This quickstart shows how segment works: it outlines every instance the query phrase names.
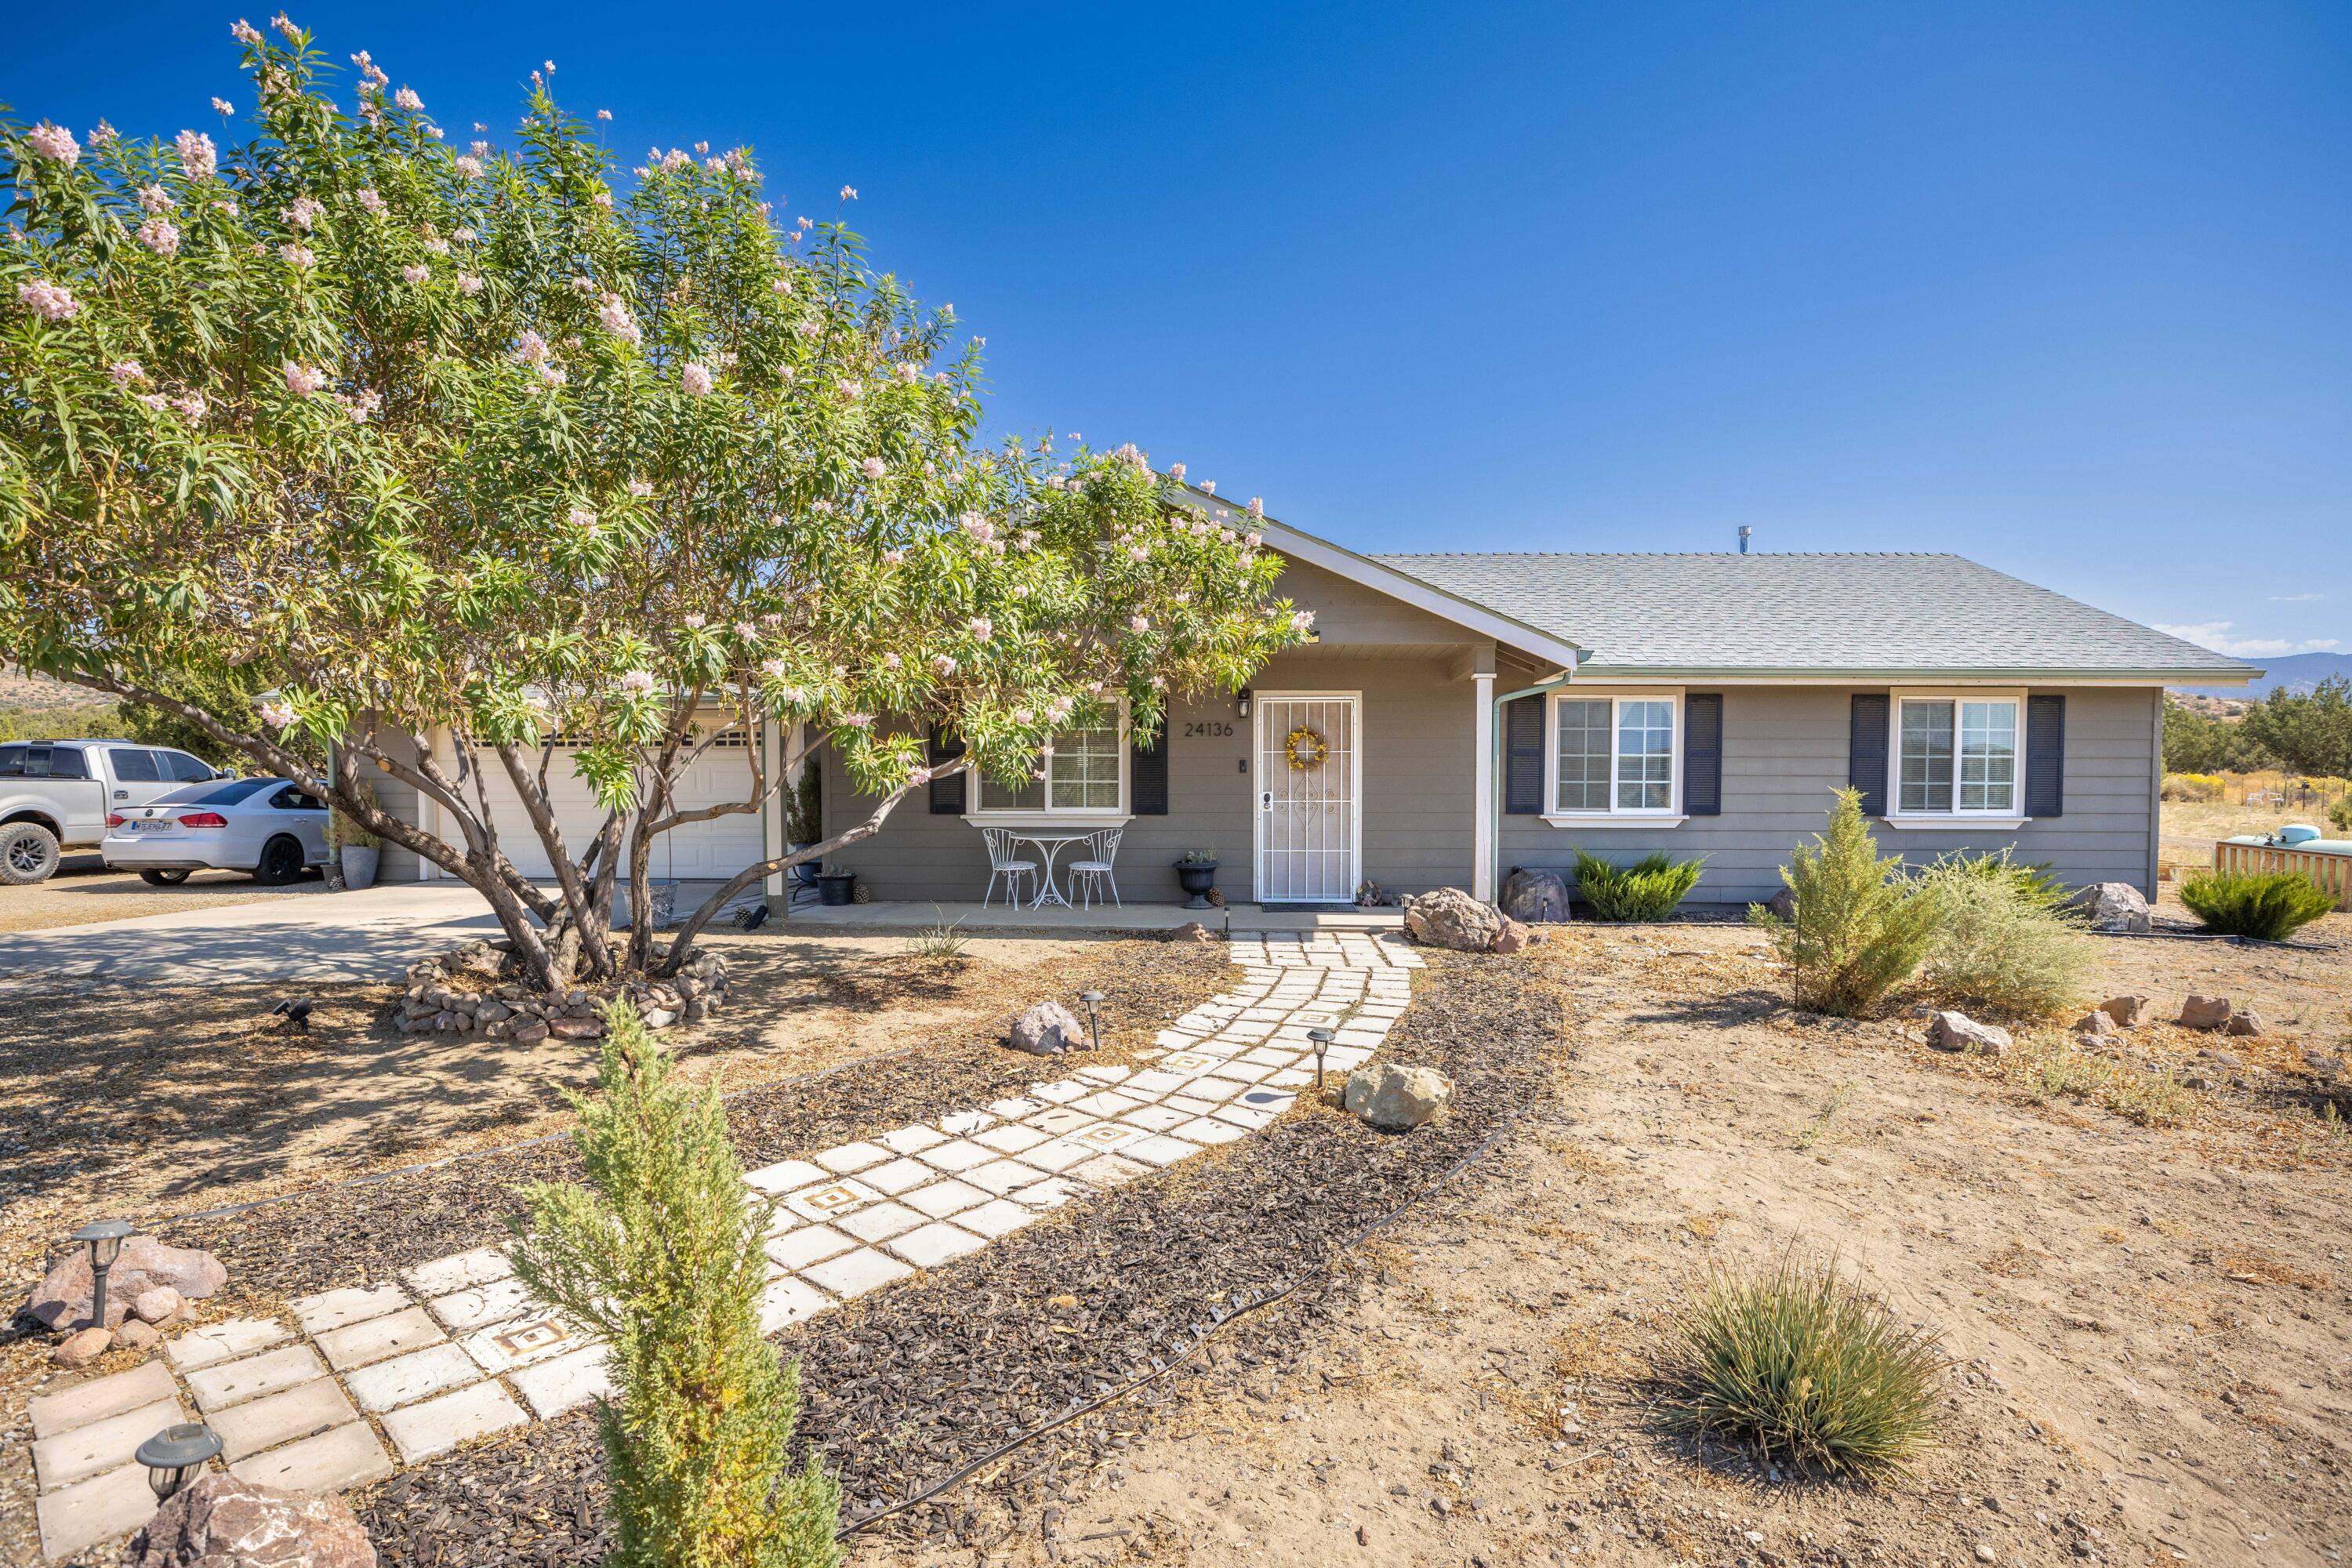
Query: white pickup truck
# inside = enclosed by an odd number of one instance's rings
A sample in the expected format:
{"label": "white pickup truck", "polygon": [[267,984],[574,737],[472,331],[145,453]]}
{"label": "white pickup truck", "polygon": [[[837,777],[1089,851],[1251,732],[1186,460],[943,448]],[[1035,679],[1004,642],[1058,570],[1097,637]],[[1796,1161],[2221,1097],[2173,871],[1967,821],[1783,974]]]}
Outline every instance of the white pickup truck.
{"label": "white pickup truck", "polygon": [[182,785],[229,776],[185,752],[111,740],[73,739],[0,742],[0,883],[22,885],[43,881],[56,871],[63,849],[96,847],[106,834],[108,815],[147,803]]}

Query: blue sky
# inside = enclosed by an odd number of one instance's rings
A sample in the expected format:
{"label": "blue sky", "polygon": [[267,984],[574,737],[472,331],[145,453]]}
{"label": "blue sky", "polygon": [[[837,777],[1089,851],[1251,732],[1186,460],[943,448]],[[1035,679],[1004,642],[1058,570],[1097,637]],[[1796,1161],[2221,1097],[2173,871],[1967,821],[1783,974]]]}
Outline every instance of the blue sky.
{"label": "blue sky", "polygon": [[[877,258],[988,336],[994,425],[1135,442],[1292,522],[1361,549],[1727,549],[1743,522],[1767,550],[1954,550],[2106,607],[2254,656],[2352,643],[2352,5],[1703,5],[1076,7],[750,5],[626,7],[297,5],[336,58],[363,47],[454,129],[510,126],[527,71],[551,58],[568,104],[614,110],[614,146],[752,143],[792,213],[833,217],[845,182]],[[0,68],[0,95],[21,114],[151,133],[213,124],[212,93],[247,104],[222,7],[83,6],[18,36]]]}

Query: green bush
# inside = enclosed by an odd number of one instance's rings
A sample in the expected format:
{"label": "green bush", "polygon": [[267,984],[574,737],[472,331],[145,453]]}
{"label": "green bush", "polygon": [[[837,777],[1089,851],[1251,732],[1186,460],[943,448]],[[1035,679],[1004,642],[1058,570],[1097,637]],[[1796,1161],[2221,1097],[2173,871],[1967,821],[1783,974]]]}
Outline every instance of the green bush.
{"label": "green bush", "polygon": [[522,1191],[530,1217],[516,1224],[515,1271],[536,1295],[606,1339],[616,1394],[596,1406],[617,1540],[607,1568],[835,1568],[838,1487],[813,1461],[794,1470],[787,1454],[800,1405],[796,1364],[785,1364],[760,1331],[758,1299],[767,1278],[763,1243],[774,1204],[752,1202],[731,1149],[715,1086],[698,1093],[671,1081],[669,1060],[625,1003],[608,1007],[597,1093],[568,1096],[581,1120],[575,1137],[590,1184],[533,1183]]}
{"label": "green bush", "polygon": [[2013,1018],[2053,1015],[2081,999],[2097,968],[2095,942],[2057,908],[2055,899],[2032,874],[2039,868],[2009,867],[2002,857],[1942,858],[1920,877],[1921,890],[1940,902],[1946,919],[1925,963],[1925,978],[1946,1001],[1981,1005]]}
{"label": "green bush", "polygon": [[1933,1440],[1937,1383],[1944,1363],[1935,1331],[1905,1325],[1883,1300],[1842,1279],[1831,1264],[1805,1265],[1789,1258],[1771,1274],[1742,1278],[1721,1272],[1685,1319],[1666,1416],[1680,1431],[1754,1443],[1769,1458],[1833,1474],[1868,1479],[1900,1471]]}
{"label": "green bush", "polygon": [[1937,858],[1930,871],[1954,879],[1963,877],[2004,883],[2029,902],[2051,909],[2062,904],[2068,895],[2067,888],[2046,862],[2017,862],[2011,847],[1998,851],[1978,854],[1957,850]]}
{"label": "green bush", "polygon": [[2352,834],[2352,793],[2334,803],[2328,813],[2328,820],[2333,826],[2341,831]]}
{"label": "green bush", "polygon": [[1628,867],[1618,868],[1580,848],[1576,851],[1578,891],[1595,919],[1606,921],[1653,921],[1666,919],[1696,884],[1704,864],[1701,858],[1676,862],[1663,852],[1654,852]]}
{"label": "green bush", "polygon": [[2227,934],[2276,941],[2331,911],[2334,900],[2308,878],[2296,872],[2221,873],[2208,870],[2192,875],[2179,886],[2180,900],[2210,929]]}
{"label": "green bush", "polygon": [[1771,935],[1779,957],[1791,968],[1793,997],[1800,1008],[1847,1016],[1861,1016],[1916,973],[1941,931],[1945,913],[1937,889],[1906,878],[1899,858],[1880,858],[1862,815],[1858,791],[1839,789],[1826,835],[1817,836],[1813,847],[1799,847],[1780,873],[1796,903],[1792,920],[1783,921],[1761,905],[1750,906],[1749,921]]}

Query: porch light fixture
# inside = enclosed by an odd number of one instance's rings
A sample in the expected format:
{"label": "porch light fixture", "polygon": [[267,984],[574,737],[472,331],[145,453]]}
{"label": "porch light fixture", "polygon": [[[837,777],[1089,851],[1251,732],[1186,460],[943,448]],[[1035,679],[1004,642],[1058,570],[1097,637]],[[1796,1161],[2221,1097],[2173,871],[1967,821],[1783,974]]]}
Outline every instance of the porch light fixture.
{"label": "porch light fixture", "polygon": [[223,1451],[222,1439],[207,1426],[199,1422],[169,1426],[139,1446],[133,1459],[147,1468],[149,1483],[160,1505],[181,1490],[205,1464]]}
{"label": "porch light fixture", "polygon": [[133,1227],[127,1220],[104,1220],[89,1223],[75,1232],[70,1239],[83,1243],[87,1247],[93,1278],[92,1324],[100,1328],[106,1327],[107,1284],[109,1272],[120,1255],[126,1239],[132,1234]]}
{"label": "porch light fixture", "polygon": [[1105,999],[1105,994],[1090,990],[1080,994],[1080,1000],[1087,1005],[1091,1042],[1090,1048],[1098,1049],[1100,1045],[1099,1026],[1099,1005]]}
{"label": "porch light fixture", "polygon": [[1237,710],[1239,717],[1247,718],[1250,714],[1253,693],[1249,688],[1242,688],[1237,694]]}
{"label": "porch light fixture", "polygon": [[1324,1026],[1307,1030],[1307,1037],[1312,1044],[1317,1062],[1316,1083],[1318,1100],[1322,1095],[1324,1088],[1326,1053],[1334,1037],[1333,1031]]}

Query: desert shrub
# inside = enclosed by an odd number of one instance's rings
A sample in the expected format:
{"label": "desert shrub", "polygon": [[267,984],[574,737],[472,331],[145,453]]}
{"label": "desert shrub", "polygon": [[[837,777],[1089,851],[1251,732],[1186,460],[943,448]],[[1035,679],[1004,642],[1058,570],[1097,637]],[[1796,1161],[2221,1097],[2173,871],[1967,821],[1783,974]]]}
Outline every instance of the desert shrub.
{"label": "desert shrub", "polygon": [[1984,1005],[2012,1018],[2053,1014],[2080,999],[2096,970],[2095,943],[2057,908],[2054,897],[2021,868],[2006,868],[1996,856],[1942,859],[1920,877],[1923,890],[1941,902],[1945,921],[1925,962],[1924,978],[1947,1001]]}
{"label": "desert shrub", "polygon": [[2046,862],[2018,862],[2011,846],[1996,852],[1975,854],[1958,850],[1937,858],[1929,873],[1956,879],[1964,878],[2005,884],[2028,902],[2046,908],[2060,906],[2067,896],[2068,889]]}
{"label": "desert shrub", "polygon": [[2352,833],[2352,795],[2348,795],[2335,803],[2329,809],[2327,819],[2332,826],[2340,831]]}
{"label": "desert shrub", "polygon": [[1654,921],[1666,919],[1696,885],[1704,866],[1702,858],[1677,862],[1663,852],[1653,852],[1629,867],[1618,868],[1580,848],[1576,851],[1578,890],[1594,918],[1606,921]]}
{"label": "desert shrub", "polygon": [[575,1137],[589,1184],[535,1183],[522,1190],[530,1218],[517,1221],[516,1272],[535,1294],[606,1339],[616,1394],[595,1407],[606,1456],[616,1544],[604,1563],[622,1568],[835,1568],[838,1487],[814,1462],[794,1470],[787,1454],[800,1404],[796,1364],[786,1364],[760,1331],[758,1299],[767,1278],[762,1244],[774,1205],[752,1202],[731,1149],[715,1085],[698,1093],[671,1080],[669,1060],[625,1003],[608,1007],[597,1092],[568,1095],[581,1121]]}
{"label": "desert shrub", "polygon": [[2224,798],[2224,781],[2218,773],[2172,773],[2164,776],[2160,796],[2167,801],[2199,803],[2219,802]]}
{"label": "desert shrub", "polygon": [[2332,910],[2334,900],[2307,877],[2294,872],[2222,873],[2207,870],[2188,878],[2179,888],[2181,901],[2209,928],[2221,933],[2276,941]]}
{"label": "desert shrub", "polygon": [[1766,1456],[1826,1472],[1866,1479],[1899,1471],[1933,1441],[1937,1377],[1944,1364],[1935,1331],[1905,1324],[1881,1298],[1843,1279],[1831,1263],[1806,1264],[1789,1257],[1771,1273],[1744,1278],[1721,1271],[1685,1317],[1667,1411],[1669,1422],[1683,1431],[1754,1443]]}
{"label": "desert shrub", "polygon": [[1783,921],[1760,905],[1750,907],[1750,921],[1770,934],[1779,955],[1791,968],[1793,998],[1801,1008],[1847,1016],[1861,1016],[1914,974],[1932,947],[1944,921],[1937,888],[1905,877],[1899,858],[1881,858],[1863,818],[1858,791],[1839,789],[1826,835],[1817,836],[1813,847],[1799,847],[1780,874],[1796,900],[1792,920]]}

